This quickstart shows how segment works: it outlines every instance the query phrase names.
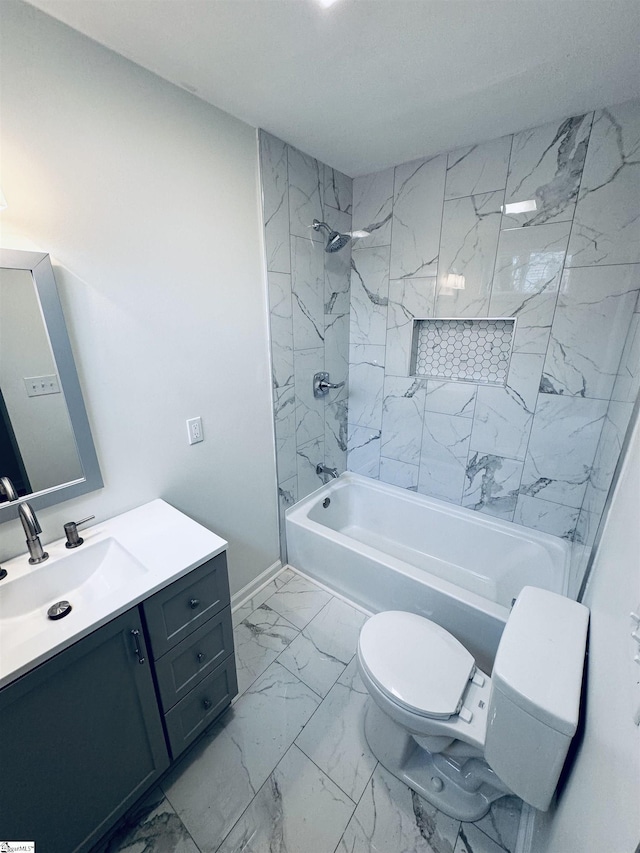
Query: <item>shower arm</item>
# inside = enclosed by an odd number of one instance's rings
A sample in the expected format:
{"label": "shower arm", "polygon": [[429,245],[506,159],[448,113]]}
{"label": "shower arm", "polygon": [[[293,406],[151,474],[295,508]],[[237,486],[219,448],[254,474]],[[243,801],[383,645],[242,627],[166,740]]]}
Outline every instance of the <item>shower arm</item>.
{"label": "shower arm", "polygon": [[325,222],[314,219],[312,223],[312,226],[315,231],[319,231],[321,227],[325,229],[330,234],[334,232]]}

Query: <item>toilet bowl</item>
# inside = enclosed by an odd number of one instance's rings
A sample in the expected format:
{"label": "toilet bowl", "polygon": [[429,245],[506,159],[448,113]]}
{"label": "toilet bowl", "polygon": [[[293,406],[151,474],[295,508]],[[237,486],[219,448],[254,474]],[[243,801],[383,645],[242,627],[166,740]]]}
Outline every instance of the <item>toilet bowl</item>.
{"label": "toilet bowl", "polygon": [[548,809],[570,744],[577,727],[588,620],[588,608],[561,595],[526,586],[517,599],[500,641],[492,676],[478,669],[470,652],[441,626],[416,614],[399,611],[382,612],[366,622],[360,633],[357,656],[360,675],[370,695],[365,712],[365,735],[374,755],[391,772],[442,811],[457,819],[471,821],[481,818],[497,798],[514,793],[538,809]]}

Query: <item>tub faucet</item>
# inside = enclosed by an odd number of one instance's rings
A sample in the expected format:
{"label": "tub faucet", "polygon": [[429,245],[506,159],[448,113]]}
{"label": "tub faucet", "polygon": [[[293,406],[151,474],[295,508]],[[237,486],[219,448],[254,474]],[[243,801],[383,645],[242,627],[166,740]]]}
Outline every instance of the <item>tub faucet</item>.
{"label": "tub faucet", "polygon": [[33,510],[29,503],[26,502],[19,505],[19,515],[26,537],[26,543],[30,554],[29,561],[30,564],[38,564],[48,559],[49,555],[43,548],[39,536],[42,531],[41,527]]}
{"label": "tub faucet", "polygon": [[318,476],[327,475],[331,476],[333,478],[338,478],[339,476],[337,469],[328,467],[320,463],[318,463],[316,467],[316,473]]}

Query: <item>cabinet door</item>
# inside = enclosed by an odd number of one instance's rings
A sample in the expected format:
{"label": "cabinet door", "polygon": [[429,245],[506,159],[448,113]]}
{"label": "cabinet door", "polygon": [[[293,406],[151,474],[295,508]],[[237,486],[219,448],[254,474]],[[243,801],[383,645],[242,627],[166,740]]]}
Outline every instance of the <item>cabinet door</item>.
{"label": "cabinet door", "polygon": [[[0,692],[0,837],[21,840],[35,840],[39,853],[64,853],[87,850],[124,813],[167,768],[169,761],[138,612],[136,607],[49,660]],[[135,649],[136,639],[145,662],[141,665]]]}

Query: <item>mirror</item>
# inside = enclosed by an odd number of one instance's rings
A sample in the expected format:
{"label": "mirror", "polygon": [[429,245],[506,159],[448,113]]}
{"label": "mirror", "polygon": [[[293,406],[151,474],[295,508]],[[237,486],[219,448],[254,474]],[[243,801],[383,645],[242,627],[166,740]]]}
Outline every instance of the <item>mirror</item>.
{"label": "mirror", "polygon": [[[20,498],[28,498],[35,508],[51,505],[102,487],[102,480],[49,255],[24,251],[0,249],[0,475],[11,479]],[[9,506],[5,495],[0,495],[0,522],[17,516],[17,505]]]}

